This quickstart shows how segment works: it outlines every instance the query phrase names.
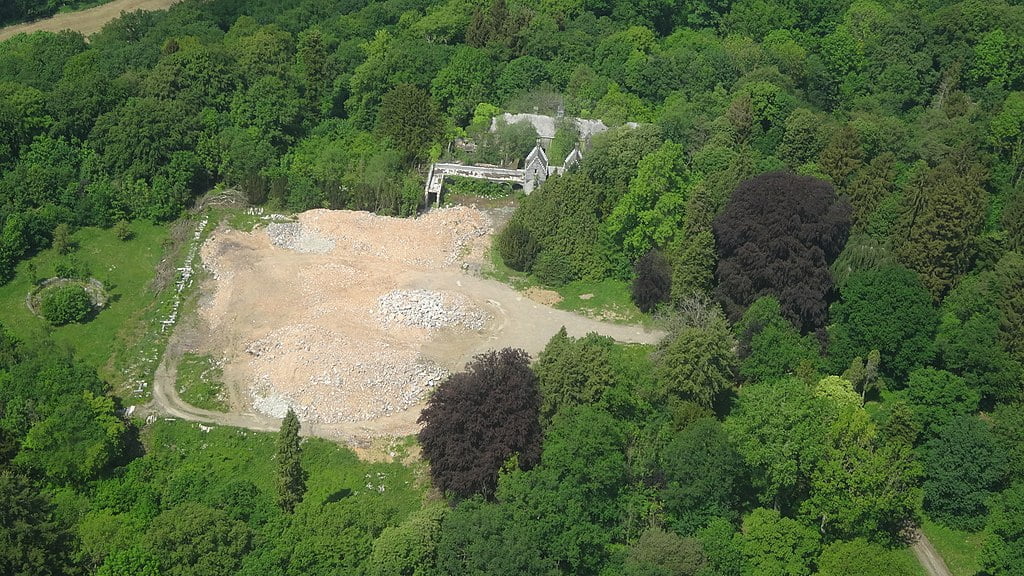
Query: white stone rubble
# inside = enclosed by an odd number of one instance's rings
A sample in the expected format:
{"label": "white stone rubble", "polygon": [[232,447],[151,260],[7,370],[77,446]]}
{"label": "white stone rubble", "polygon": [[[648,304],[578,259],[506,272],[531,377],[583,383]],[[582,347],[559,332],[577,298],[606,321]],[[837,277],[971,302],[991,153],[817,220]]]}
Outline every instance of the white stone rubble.
{"label": "white stone rubble", "polygon": [[382,295],[378,300],[374,313],[383,325],[401,324],[407,326],[413,326],[432,330],[457,327],[472,331],[482,330],[489,319],[489,315],[472,305],[468,298],[460,294],[423,290],[394,290]]}

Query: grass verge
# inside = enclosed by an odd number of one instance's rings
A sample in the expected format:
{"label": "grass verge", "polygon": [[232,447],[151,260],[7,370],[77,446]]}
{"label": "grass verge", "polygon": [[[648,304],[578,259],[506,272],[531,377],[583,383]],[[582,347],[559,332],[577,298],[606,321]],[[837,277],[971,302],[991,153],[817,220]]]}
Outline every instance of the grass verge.
{"label": "grass verge", "polygon": [[906,560],[905,564],[913,570],[912,574],[915,576],[929,576],[927,572],[917,558],[912,549],[910,547],[894,551],[894,554],[897,554]]}
{"label": "grass verge", "polygon": [[561,309],[576,312],[590,317],[613,322],[632,324],[647,324],[652,318],[641,313],[631,300],[629,283],[611,278],[599,281],[576,281],[555,289],[562,297],[562,301],[554,307]]}
{"label": "grass verge", "polygon": [[492,244],[488,252],[489,260],[489,264],[483,267],[481,272],[483,276],[509,285],[517,290],[524,290],[531,287],[540,286],[539,282],[534,278],[531,275],[514,270],[505,265],[496,247]]}
{"label": "grass verge", "polygon": [[[166,349],[167,342],[176,321],[183,312],[182,303],[188,304],[195,288],[194,280],[200,270],[198,252],[199,247],[216,225],[216,219],[201,216],[181,219],[174,223],[164,244],[164,256],[149,287],[151,294],[148,305],[139,307],[137,317],[119,334],[123,344],[109,357],[108,370],[114,377],[108,380],[115,384],[117,391],[133,404],[148,401],[152,394],[149,385]],[[181,271],[186,268],[193,271],[188,277]]]}
{"label": "grass verge", "polygon": [[176,388],[182,400],[187,403],[198,408],[215,411],[227,412],[229,407],[223,393],[223,371],[220,365],[209,355],[201,355],[185,352],[178,363]]}
{"label": "grass verge", "polygon": [[973,533],[951,529],[926,519],[922,524],[922,530],[942,557],[953,576],[974,576],[981,569],[979,557],[983,537],[981,533]]}

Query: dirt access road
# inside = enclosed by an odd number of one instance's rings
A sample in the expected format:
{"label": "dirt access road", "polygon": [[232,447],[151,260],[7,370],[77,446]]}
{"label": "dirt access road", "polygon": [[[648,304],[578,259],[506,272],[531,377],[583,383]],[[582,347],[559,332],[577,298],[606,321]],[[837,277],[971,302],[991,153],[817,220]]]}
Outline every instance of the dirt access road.
{"label": "dirt access road", "polygon": [[0,42],[20,33],[31,33],[39,30],[57,32],[68,29],[79,32],[87,36],[99,31],[109,21],[119,16],[123,12],[130,12],[138,10],[154,11],[166,9],[182,0],[114,0],[114,1],[89,9],[74,12],[60,13],[46,19],[20,24],[13,25],[0,29]]}
{"label": "dirt access road", "polygon": [[920,564],[930,576],[953,576],[944,561],[927,537],[922,531],[918,530],[915,535],[915,539],[912,545],[912,549]]}

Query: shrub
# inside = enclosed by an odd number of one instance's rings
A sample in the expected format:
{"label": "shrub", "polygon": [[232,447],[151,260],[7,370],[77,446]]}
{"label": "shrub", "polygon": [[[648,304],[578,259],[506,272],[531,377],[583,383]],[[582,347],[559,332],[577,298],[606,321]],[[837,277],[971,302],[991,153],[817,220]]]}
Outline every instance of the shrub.
{"label": "shrub", "polygon": [[73,257],[68,257],[58,261],[55,265],[55,276],[62,278],[66,278],[82,280],[87,280],[91,273],[89,267],[83,262]]}
{"label": "shrub", "polygon": [[667,260],[659,250],[651,249],[638,260],[634,267],[635,274],[631,290],[633,301],[642,312],[651,312],[659,303],[668,302],[671,291],[672,270]]}
{"label": "shrub", "polygon": [[120,220],[114,225],[113,230],[116,237],[121,241],[126,241],[130,240],[134,237],[134,233],[131,229],[128,222],[124,220]]}
{"label": "shrub", "polygon": [[512,269],[522,272],[530,271],[536,258],[540,248],[529,229],[523,224],[517,220],[512,220],[498,236],[497,241],[498,252],[505,264]]}
{"label": "shrub", "polygon": [[71,237],[71,229],[67,223],[60,223],[54,228],[52,239],[52,246],[60,255],[66,255],[73,251],[75,245]]}
{"label": "shrub", "polygon": [[92,308],[90,297],[82,286],[75,284],[65,284],[45,291],[41,300],[41,312],[43,317],[53,325],[62,325],[74,322],[80,322],[87,317]]}

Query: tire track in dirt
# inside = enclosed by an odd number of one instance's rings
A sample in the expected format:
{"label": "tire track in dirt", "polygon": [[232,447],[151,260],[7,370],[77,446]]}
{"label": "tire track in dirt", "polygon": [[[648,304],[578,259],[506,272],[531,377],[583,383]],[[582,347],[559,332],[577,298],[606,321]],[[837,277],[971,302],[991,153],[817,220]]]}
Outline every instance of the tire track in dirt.
{"label": "tire track in dirt", "polygon": [[922,531],[918,530],[915,535],[914,541],[912,545],[912,549],[920,564],[930,576],[953,576],[944,561],[927,537]]}

